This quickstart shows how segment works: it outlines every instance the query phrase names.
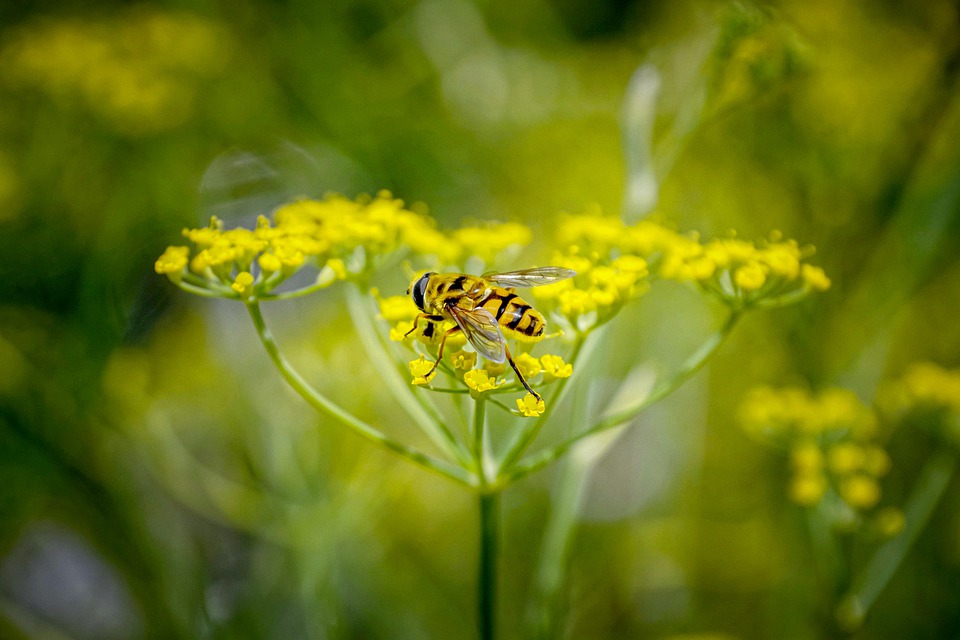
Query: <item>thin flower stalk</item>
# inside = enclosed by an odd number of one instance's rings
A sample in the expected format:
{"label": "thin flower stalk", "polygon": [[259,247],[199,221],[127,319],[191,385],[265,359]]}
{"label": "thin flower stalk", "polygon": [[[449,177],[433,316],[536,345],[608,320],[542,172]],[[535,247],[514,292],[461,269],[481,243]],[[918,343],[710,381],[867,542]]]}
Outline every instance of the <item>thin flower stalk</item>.
{"label": "thin flower stalk", "polygon": [[[395,368],[387,364],[376,369],[395,398],[409,415],[436,445],[459,462],[461,466],[467,466],[470,461],[469,454],[449,429],[433,407],[418,394],[412,393],[411,387],[401,376],[400,372]],[[348,308],[362,342],[373,362],[391,363],[392,359],[383,342],[380,333],[373,323],[373,316],[368,302],[356,287],[349,287],[346,292]]]}
{"label": "thin flower stalk", "polygon": [[261,341],[274,364],[294,390],[317,410],[337,420],[365,438],[399,454],[419,466],[467,486],[476,486],[477,480],[471,473],[461,467],[435,458],[395,441],[378,430],[357,418],[331,401],[309,384],[292,366],[282,353],[266,325],[258,303],[250,300],[246,305]]}
{"label": "thin flower stalk", "polygon": [[740,315],[738,312],[732,312],[720,330],[711,335],[672,377],[657,385],[648,395],[635,405],[602,419],[584,431],[569,438],[554,446],[531,455],[505,472],[501,479],[504,484],[508,485],[548,465],[561,457],[581,441],[592,436],[628,423],[649,406],[662,399],[674,391],[701,369],[720,346],[733,329]]}

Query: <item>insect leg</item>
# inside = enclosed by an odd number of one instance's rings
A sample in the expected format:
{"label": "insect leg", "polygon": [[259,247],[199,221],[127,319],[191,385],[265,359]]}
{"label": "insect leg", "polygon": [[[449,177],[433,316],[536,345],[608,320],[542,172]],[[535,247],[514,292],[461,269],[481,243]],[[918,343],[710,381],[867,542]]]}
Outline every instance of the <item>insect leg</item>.
{"label": "insect leg", "polygon": [[443,316],[436,315],[424,313],[422,313],[415,317],[413,327],[404,335],[404,339],[409,336],[418,328],[419,320],[422,318],[424,318],[434,322],[438,322],[444,319]]}
{"label": "insect leg", "polygon": [[439,346],[437,358],[430,370],[422,377],[427,378],[429,377],[437,367],[442,358],[443,351],[447,338],[454,333],[461,331],[457,325],[445,331]]}
{"label": "insect leg", "polygon": [[535,391],[528,384],[515,363],[508,348],[505,347],[506,358],[515,372],[518,379],[527,391],[535,397],[538,401],[542,401],[542,397]]}

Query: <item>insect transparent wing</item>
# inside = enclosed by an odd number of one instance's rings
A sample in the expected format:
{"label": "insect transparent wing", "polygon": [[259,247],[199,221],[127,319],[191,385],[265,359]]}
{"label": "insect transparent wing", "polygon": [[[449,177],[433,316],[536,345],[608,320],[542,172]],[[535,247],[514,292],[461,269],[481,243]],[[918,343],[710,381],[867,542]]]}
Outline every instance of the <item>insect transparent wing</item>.
{"label": "insect transparent wing", "polygon": [[505,341],[496,319],[490,312],[482,308],[467,310],[452,305],[448,307],[451,315],[470,343],[480,355],[495,363],[502,363],[506,360]]}
{"label": "insect transparent wing", "polygon": [[501,286],[510,287],[530,287],[546,285],[570,278],[576,275],[575,271],[561,267],[547,266],[528,269],[485,275],[486,279]]}
{"label": "insect transparent wing", "polygon": [[209,215],[215,215],[225,221],[227,226],[251,225],[258,215],[268,215],[277,207],[296,198],[317,196],[324,179],[324,172],[313,154],[287,141],[280,142],[259,150],[235,149],[225,152],[213,160],[204,173],[199,188],[203,222],[209,220]]}

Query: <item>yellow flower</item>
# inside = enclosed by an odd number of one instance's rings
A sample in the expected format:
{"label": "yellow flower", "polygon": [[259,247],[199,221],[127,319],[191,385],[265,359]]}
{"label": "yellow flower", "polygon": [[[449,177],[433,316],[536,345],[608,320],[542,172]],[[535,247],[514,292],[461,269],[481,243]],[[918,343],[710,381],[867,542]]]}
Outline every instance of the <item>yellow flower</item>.
{"label": "yellow flower", "polygon": [[539,359],[543,370],[544,380],[548,382],[560,378],[566,378],[571,376],[573,372],[572,364],[565,363],[561,357],[553,354],[546,354]]}
{"label": "yellow flower", "polygon": [[255,279],[251,273],[243,271],[237,274],[231,286],[231,288],[243,297],[249,297],[253,291],[253,286]]}
{"label": "yellow flower", "polygon": [[281,260],[275,255],[271,253],[264,253],[259,256],[258,263],[263,272],[268,273],[279,271],[283,267]]}
{"label": "yellow flower", "polygon": [[539,399],[531,393],[527,393],[524,398],[516,400],[520,415],[527,417],[536,417],[542,414],[545,410],[545,405],[542,399]]}
{"label": "yellow flower", "polygon": [[874,506],[880,500],[880,487],[874,479],[864,475],[855,475],[841,482],[839,489],[840,494],[844,501],[852,507],[856,509],[868,509]]}
{"label": "yellow flower", "polygon": [[413,321],[401,321],[390,329],[389,337],[391,341],[401,342],[407,338],[409,333],[413,328]]}
{"label": "yellow flower", "polygon": [[331,270],[335,275],[336,279],[340,280],[344,280],[347,275],[346,267],[344,261],[338,258],[332,258],[326,262],[325,267]]}
{"label": "yellow flower", "polygon": [[460,370],[470,370],[475,366],[477,359],[477,354],[473,351],[460,350],[451,355],[451,361],[455,369]]}
{"label": "yellow flower", "polygon": [[522,353],[513,359],[523,377],[528,380],[540,374],[542,370],[542,368],[539,360],[527,353]]}
{"label": "yellow flower", "polygon": [[805,283],[813,289],[817,291],[825,291],[829,289],[831,285],[831,281],[826,275],[822,268],[813,265],[805,264],[801,266],[801,275]]}
{"label": "yellow flower", "polygon": [[412,383],[416,385],[426,385],[436,376],[437,372],[432,361],[427,360],[423,355],[407,364],[413,378]]}
{"label": "yellow flower", "polygon": [[491,223],[481,226],[463,227],[453,232],[453,238],[462,247],[463,253],[467,256],[477,256],[487,264],[492,263],[499,254],[508,248],[514,246],[526,246],[532,239],[532,230],[527,226],[517,223]]}
{"label": "yellow flower", "polygon": [[827,482],[825,477],[819,473],[806,473],[795,476],[791,482],[789,494],[792,501],[802,506],[812,506],[818,503],[826,491],[827,487]]}
{"label": "yellow flower", "polygon": [[464,374],[464,381],[470,389],[474,392],[480,393],[494,389],[503,382],[498,383],[495,377],[491,377],[485,369],[472,369]]}
{"label": "yellow flower", "polygon": [[184,246],[169,246],[155,263],[155,272],[162,275],[174,276],[182,273],[188,262],[189,256],[189,248]]}
{"label": "yellow flower", "polygon": [[831,447],[828,453],[829,465],[833,473],[840,475],[844,474],[848,474],[859,470],[863,467],[866,456],[863,448],[856,444],[849,442],[842,442]]}
{"label": "yellow flower", "polygon": [[796,446],[791,450],[790,455],[791,465],[795,471],[802,474],[819,471],[823,468],[824,460],[823,454],[820,448],[814,442],[805,442]]}
{"label": "yellow flower", "polygon": [[762,287],[766,280],[766,275],[762,266],[757,262],[750,262],[737,269],[734,273],[734,281],[737,286],[746,291],[754,291]]}
{"label": "yellow flower", "polygon": [[403,320],[413,320],[420,312],[409,295],[397,295],[379,299],[380,316],[388,322],[397,322]]}
{"label": "yellow flower", "polygon": [[508,366],[506,362],[497,363],[484,359],[484,368],[490,375],[495,377],[503,374]]}

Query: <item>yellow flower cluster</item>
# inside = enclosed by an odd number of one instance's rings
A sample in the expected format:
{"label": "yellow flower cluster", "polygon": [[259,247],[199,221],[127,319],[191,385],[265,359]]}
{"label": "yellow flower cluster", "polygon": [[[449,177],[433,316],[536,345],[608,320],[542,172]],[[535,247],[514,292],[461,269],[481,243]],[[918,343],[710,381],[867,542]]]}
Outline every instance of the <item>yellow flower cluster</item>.
{"label": "yellow flower cluster", "polygon": [[518,223],[506,222],[508,223],[491,223],[483,225],[465,226],[452,232],[452,239],[459,250],[459,262],[463,262],[470,257],[477,257],[486,265],[493,264],[498,256],[506,250],[515,247],[519,248],[528,245],[531,241],[533,236],[532,231],[529,227]]}
{"label": "yellow flower cluster", "polygon": [[[812,248],[801,248],[794,240],[784,240],[776,233],[768,240],[754,243],[734,238],[716,239],[703,243],[694,234],[681,234],[651,220],[644,220],[632,225],[625,224],[620,218],[592,211],[584,214],[565,216],[558,226],[556,240],[565,250],[559,262],[586,275],[599,266],[612,268],[615,274],[624,271],[637,273],[637,282],[649,274],[666,279],[694,282],[731,305],[771,304],[779,300],[793,299],[810,292],[827,290],[831,283],[821,268],[802,262],[813,253]],[[601,322],[609,304],[615,313],[617,301],[643,291],[634,281],[625,292],[615,287],[616,276],[602,269],[589,283],[581,280],[578,293],[566,294],[565,311],[582,324],[580,317],[596,310]],[[537,293],[548,297],[574,287],[560,283],[552,290]]]}
{"label": "yellow flower cluster", "polygon": [[387,192],[382,192],[376,197],[351,200],[338,195],[331,195],[322,200],[301,200],[282,206],[274,212],[272,223],[265,215],[259,218],[255,229],[238,228],[226,230],[218,219],[214,218],[208,227],[184,230],[183,234],[196,247],[193,252],[186,246],[169,247],[154,265],[158,273],[167,275],[171,280],[208,288],[226,296],[241,297],[269,292],[305,265],[312,264],[321,269],[315,288],[362,273],[372,268],[374,258],[411,244],[411,239],[432,231],[432,222],[426,217],[408,210]]}
{"label": "yellow flower cluster", "polygon": [[900,414],[915,410],[945,411],[955,416],[960,416],[960,370],[948,370],[928,361],[910,365],[901,378],[884,386],[878,399],[882,408],[892,414]]}
{"label": "yellow flower cluster", "polygon": [[888,455],[876,441],[878,423],[875,414],[849,390],[834,388],[815,394],[800,388],[773,389],[769,387],[760,387],[750,392],[740,407],[740,420],[746,432],[788,448],[792,476],[789,491],[790,498],[798,504],[809,507],[818,504],[832,487],[841,500],[855,511],[868,511],[879,502],[881,495],[879,480],[889,471],[890,463]]}
{"label": "yellow flower cluster", "polygon": [[626,303],[644,293],[648,287],[647,277],[649,273],[646,260],[636,255],[621,255],[610,259],[606,256],[580,254],[577,247],[571,247],[566,254],[558,253],[552,261],[553,265],[573,269],[577,275],[573,278],[533,289],[532,294],[540,311],[555,314],[561,321],[564,328],[586,333],[612,318]]}
{"label": "yellow flower cluster", "polygon": [[184,12],[163,12],[139,6],[112,18],[95,20],[74,18],[34,21],[14,30],[0,52],[0,77],[10,88],[39,90],[62,106],[77,104],[102,118],[118,132],[130,135],[152,134],[178,126],[193,115],[196,94],[202,83],[225,69],[233,46],[227,32],[212,21]]}

